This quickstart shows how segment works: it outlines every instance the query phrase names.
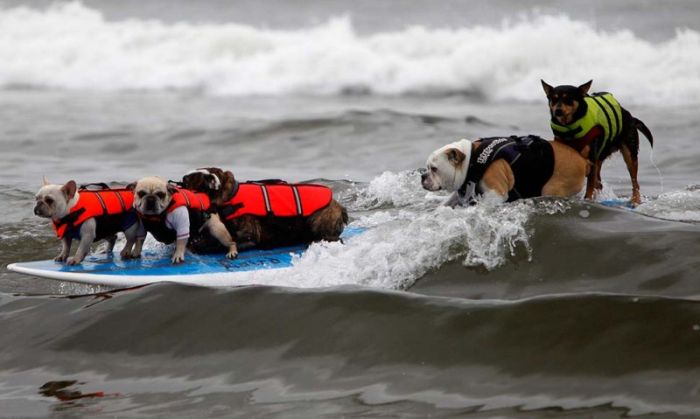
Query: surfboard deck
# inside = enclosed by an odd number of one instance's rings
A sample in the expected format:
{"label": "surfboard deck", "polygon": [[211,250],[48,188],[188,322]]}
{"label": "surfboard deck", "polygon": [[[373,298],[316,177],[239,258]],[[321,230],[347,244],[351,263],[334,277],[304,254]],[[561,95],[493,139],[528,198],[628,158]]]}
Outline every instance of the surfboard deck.
{"label": "surfboard deck", "polygon": [[[118,253],[89,255],[78,265],[70,266],[52,260],[12,263],[7,268],[11,271],[42,278],[94,285],[101,285],[117,287],[129,287],[158,282],[173,282],[185,284],[214,287],[219,286],[235,286],[237,282],[257,271],[275,270],[293,267],[293,258],[303,254],[308,245],[297,245],[266,250],[249,250],[240,252],[236,259],[227,259],[224,253],[200,255],[187,252],[184,263],[174,265],[170,260],[172,249],[167,247],[143,251],[140,259],[121,259]],[[364,228],[346,227],[340,238],[348,239],[363,232]]]}
{"label": "surfboard deck", "polygon": [[608,200],[599,201],[598,203],[605,206],[609,207],[618,208],[622,208],[631,210],[635,210],[635,206],[629,200],[623,199],[606,199]]}

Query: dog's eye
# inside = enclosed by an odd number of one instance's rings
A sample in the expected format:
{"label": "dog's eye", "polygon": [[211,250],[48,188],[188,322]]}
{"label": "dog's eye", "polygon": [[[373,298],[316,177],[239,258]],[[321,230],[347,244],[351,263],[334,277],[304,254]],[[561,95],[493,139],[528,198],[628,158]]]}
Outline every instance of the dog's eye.
{"label": "dog's eye", "polygon": [[158,192],[155,194],[160,200],[161,198],[161,200],[165,198],[166,194],[163,192]]}
{"label": "dog's eye", "polygon": [[144,191],[139,191],[138,190],[137,195],[139,198],[143,198],[146,194],[146,192]]}
{"label": "dog's eye", "polygon": [[46,198],[45,201],[46,204],[50,205],[55,201],[51,198]]}
{"label": "dog's eye", "polygon": [[436,172],[437,171],[437,167],[433,166],[434,167],[430,167],[430,171],[432,172]]}

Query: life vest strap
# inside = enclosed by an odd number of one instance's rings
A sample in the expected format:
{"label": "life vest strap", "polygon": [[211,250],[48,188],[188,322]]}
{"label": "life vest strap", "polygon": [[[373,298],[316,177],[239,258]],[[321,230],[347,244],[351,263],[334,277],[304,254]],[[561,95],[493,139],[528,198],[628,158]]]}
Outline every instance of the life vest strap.
{"label": "life vest strap", "polygon": [[233,215],[245,206],[242,202],[237,204],[231,205],[225,205],[221,207],[220,206],[219,212],[223,219],[229,219],[229,217]]}
{"label": "life vest strap", "polygon": [[75,228],[75,223],[86,210],[84,207],[70,213],[60,219],[60,220],[52,222],[59,238],[63,238],[68,230],[71,230]]}
{"label": "life vest strap", "polygon": [[180,193],[181,195],[184,199],[187,207],[192,207],[191,201],[190,201],[187,193],[181,191]]}

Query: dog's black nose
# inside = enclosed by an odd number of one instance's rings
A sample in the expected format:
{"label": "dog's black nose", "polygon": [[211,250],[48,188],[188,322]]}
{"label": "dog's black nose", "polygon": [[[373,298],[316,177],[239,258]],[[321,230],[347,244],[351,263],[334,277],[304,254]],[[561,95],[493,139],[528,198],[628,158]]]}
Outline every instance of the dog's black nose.
{"label": "dog's black nose", "polygon": [[558,108],[557,108],[554,113],[556,117],[557,116],[562,116],[563,114],[563,110]]}
{"label": "dog's black nose", "polygon": [[148,196],[150,197],[147,197],[145,202],[146,204],[146,209],[149,210],[154,210],[156,205],[156,198],[152,196]]}
{"label": "dog's black nose", "polygon": [[35,215],[39,215],[39,211],[38,206],[35,206],[33,211]]}

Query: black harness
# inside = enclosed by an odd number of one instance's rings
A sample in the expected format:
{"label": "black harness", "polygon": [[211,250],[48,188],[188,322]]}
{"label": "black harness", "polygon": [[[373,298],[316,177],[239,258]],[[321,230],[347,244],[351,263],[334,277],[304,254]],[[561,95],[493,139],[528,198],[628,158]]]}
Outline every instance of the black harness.
{"label": "black harness", "polygon": [[531,197],[540,196],[542,188],[552,176],[554,167],[554,157],[553,150],[549,142],[537,136],[530,135],[526,136],[494,137],[480,139],[479,145],[471,154],[466,179],[457,191],[460,196],[468,199],[470,204],[475,203],[476,196],[484,193],[480,184],[485,172],[492,162],[498,159],[503,159],[510,165],[515,177],[515,185],[508,195],[508,202]]}

